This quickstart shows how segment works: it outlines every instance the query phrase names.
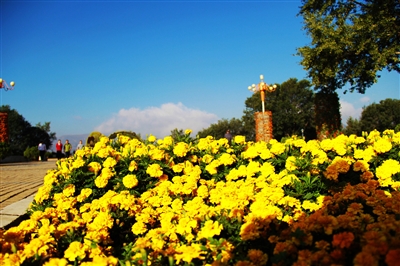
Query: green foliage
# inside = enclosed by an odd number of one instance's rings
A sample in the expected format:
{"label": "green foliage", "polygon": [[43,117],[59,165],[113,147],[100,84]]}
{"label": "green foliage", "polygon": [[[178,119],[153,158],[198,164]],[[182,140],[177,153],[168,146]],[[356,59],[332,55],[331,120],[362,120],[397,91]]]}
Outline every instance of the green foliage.
{"label": "green foliage", "polygon": [[346,126],[343,130],[343,133],[347,135],[349,135],[353,134],[359,136],[360,136],[362,132],[361,125],[360,121],[357,119],[350,117],[349,117],[347,121]]}
{"label": "green foliage", "polygon": [[39,155],[39,151],[37,147],[35,146],[33,147],[29,147],[25,150],[23,154],[25,158],[26,158],[31,161],[39,160],[38,159]]}
{"label": "green foliage", "polygon": [[209,127],[198,132],[199,138],[203,138],[207,136],[211,136],[215,138],[213,139],[218,139],[223,138],[228,128],[233,136],[237,135],[241,135],[246,136],[246,140],[248,137],[249,132],[244,128],[242,120],[235,118],[233,118],[229,120],[227,119],[222,119],[217,122],[218,123],[212,124]]}
{"label": "green foliage", "polygon": [[130,131],[117,131],[115,132],[111,134],[110,133],[109,139],[114,139],[119,135],[126,136],[132,139],[139,139],[140,141],[140,137],[134,132]]}
{"label": "green foliage", "polygon": [[299,54],[302,58],[301,64],[308,71],[308,75],[316,89],[324,91],[334,91],[349,84],[351,92],[355,90],[361,93],[365,92],[367,88],[376,83],[379,76],[377,72],[384,69],[400,72],[399,61],[400,44],[399,39],[400,25],[399,21],[400,13],[400,2],[396,0],[380,0],[358,1],[336,0],[303,0],[300,13],[304,20],[304,28],[312,40],[311,44],[297,49]]}
{"label": "green foliage", "polygon": [[[295,135],[301,135],[302,128],[307,139],[311,139],[315,138],[314,109],[314,94],[310,87],[310,83],[306,80],[299,80],[292,78],[279,85],[279,83],[275,92],[267,93],[265,106],[266,110],[272,111],[273,133],[275,139],[280,140],[284,137]],[[249,97],[245,102],[246,108],[242,117],[244,130],[246,133],[246,140],[255,140],[255,128],[254,113],[262,110],[261,98],[259,92]]]}
{"label": "green foliage", "polygon": [[50,132],[50,122],[46,122],[42,125],[39,123],[34,127],[21,115],[14,109],[11,109],[9,105],[4,105],[0,107],[0,111],[9,113],[8,114],[9,144],[10,144],[10,155],[22,155],[27,147],[31,147],[36,146],[41,142],[45,144],[47,148],[50,148],[54,139],[55,133]]}
{"label": "green foliage", "polygon": [[378,103],[374,103],[364,108],[362,112],[360,120],[361,126],[362,131],[371,131],[375,129],[379,131],[383,131],[386,129],[394,129],[400,122],[400,100],[394,99],[385,99]]}
{"label": "green foliage", "polygon": [[102,136],[105,136],[102,133],[95,131],[91,133],[90,133],[86,141],[86,146],[90,147],[94,147],[95,144],[99,141]]}
{"label": "green foliage", "polygon": [[325,135],[332,136],[334,132],[338,132],[341,128],[341,119],[339,98],[336,92],[321,91],[315,94],[315,123],[319,134],[322,130],[328,132],[324,132]]}
{"label": "green foliage", "polygon": [[388,98],[377,103],[373,103],[363,108],[360,119],[359,120],[351,118],[348,119],[346,128],[344,129],[344,133],[348,135],[351,134],[361,135],[363,131],[372,131],[375,129],[379,131],[383,131],[386,129],[394,129],[399,128],[400,120],[400,100]]}
{"label": "green foliage", "polygon": [[0,160],[5,158],[6,157],[10,154],[10,147],[9,143],[5,142],[0,142]]}

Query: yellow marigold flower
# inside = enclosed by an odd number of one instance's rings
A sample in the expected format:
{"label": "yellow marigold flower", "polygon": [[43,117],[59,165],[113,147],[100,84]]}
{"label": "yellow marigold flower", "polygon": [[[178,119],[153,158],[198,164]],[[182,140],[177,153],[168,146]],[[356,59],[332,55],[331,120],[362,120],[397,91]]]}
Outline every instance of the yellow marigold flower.
{"label": "yellow marigold flower", "polygon": [[387,186],[392,184],[393,182],[391,177],[395,174],[399,173],[400,171],[400,164],[397,160],[389,159],[385,161],[376,169],[376,175],[378,178],[381,185],[382,186]]}
{"label": "yellow marigold flower", "polygon": [[88,170],[91,172],[95,173],[97,176],[97,174],[101,169],[101,165],[97,162],[92,162],[88,164]]}
{"label": "yellow marigold flower", "polygon": [[233,155],[227,153],[223,153],[218,159],[220,163],[227,166],[228,165],[230,165],[232,164],[236,161],[236,157],[237,156]]}
{"label": "yellow marigold flower", "polygon": [[72,184],[67,185],[64,189],[63,192],[62,192],[64,196],[69,197],[73,196],[75,192],[75,186]]}
{"label": "yellow marigold flower", "polygon": [[256,249],[249,249],[247,255],[250,260],[253,264],[254,265],[266,265],[268,260],[268,255],[264,253],[260,250]]}
{"label": "yellow marigold flower", "polygon": [[234,142],[238,144],[244,144],[245,142],[245,136],[238,135],[234,137]]}
{"label": "yellow marigold flower", "polygon": [[[286,148],[286,146],[282,143],[278,142],[274,142],[276,143],[273,143],[270,149],[271,153],[276,154],[274,155],[279,155],[285,152]],[[271,144],[271,141],[270,142]]]}
{"label": "yellow marigold flower", "polygon": [[158,164],[152,164],[147,167],[146,172],[149,176],[154,177],[158,177],[162,176],[163,172],[163,171],[160,165]]}
{"label": "yellow marigold flower", "polygon": [[131,172],[136,171],[138,168],[138,163],[137,165],[136,161],[131,161],[129,165],[128,170]]}
{"label": "yellow marigold flower", "polygon": [[136,222],[132,227],[131,230],[133,234],[138,235],[143,234],[147,231],[147,227],[146,226],[143,222],[139,221],[140,222]]}
{"label": "yellow marigold flower", "polygon": [[200,185],[197,190],[197,195],[202,198],[207,198],[209,195],[208,187],[205,185]]}
{"label": "yellow marigold flower", "polygon": [[357,172],[359,171],[364,172],[369,170],[369,165],[367,161],[363,160],[358,160],[360,161],[356,161],[353,165],[353,170]]}
{"label": "yellow marigold flower", "polygon": [[75,241],[71,243],[70,244],[66,251],[65,249],[64,256],[64,257],[68,259],[70,261],[75,261],[76,258],[80,259],[84,259],[86,257],[85,245],[79,242]]}
{"label": "yellow marigold flower", "polygon": [[176,156],[181,157],[182,157],[186,156],[187,152],[188,152],[189,148],[188,144],[183,142],[180,142],[176,144],[173,150],[173,152]]}
{"label": "yellow marigold flower", "polygon": [[292,171],[297,169],[297,168],[296,164],[295,166],[296,158],[295,156],[289,156],[286,161],[285,167],[288,171]]}
{"label": "yellow marigold flower", "polygon": [[136,176],[136,175],[129,174],[125,176],[122,181],[123,181],[124,186],[128,188],[132,188],[137,186],[138,184],[138,180]]}
{"label": "yellow marigold flower", "polygon": [[154,143],[156,141],[156,137],[154,135],[150,134],[147,139],[150,143]]}
{"label": "yellow marigold flower", "polygon": [[103,163],[103,167],[106,168],[113,168],[117,163],[117,162],[114,158],[110,157],[108,157]]}
{"label": "yellow marigold flower", "polygon": [[108,178],[104,177],[106,176],[99,175],[101,176],[96,177],[95,181],[95,185],[99,188],[103,188],[107,186],[108,182]]}
{"label": "yellow marigold flower", "polygon": [[67,266],[69,261],[64,258],[50,258],[49,261],[44,263],[43,266]]}
{"label": "yellow marigold flower", "polygon": [[219,235],[223,228],[223,226],[216,221],[214,221],[210,220],[206,221],[204,225],[200,230],[200,231],[197,236],[198,240],[199,239],[205,238],[205,239],[214,237],[215,235]]}
{"label": "yellow marigold flower", "polygon": [[391,150],[392,149],[392,145],[390,141],[387,139],[381,138],[373,144],[373,148],[378,154],[387,152]]}
{"label": "yellow marigold flower", "polygon": [[321,206],[319,204],[312,202],[308,200],[304,200],[302,204],[302,208],[306,210],[315,211],[321,208]]}
{"label": "yellow marigold flower", "polygon": [[77,157],[72,163],[72,169],[76,169],[81,167],[85,165],[85,160],[82,159],[82,157]]}
{"label": "yellow marigold flower", "polygon": [[82,189],[80,194],[77,198],[77,201],[80,202],[84,201],[87,198],[92,194],[92,189],[90,188],[85,188],[83,189]]}
{"label": "yellow marigold flower", "polygon": [[206,252],[202,250],[202,245],[193,243],[189,246],[179,246],[174,250],[178,253],[174,254],[174,259],[176,260],[176,264],[179,265],[181,261],[187,262],[189,265],[192,261],[192,260],[196,258],[202,260],[206,258],[202,255],[206,255]]}
{"label": "yellow marigold flower", "polygon": [[173,165],[172,169],[175,173],[179,173],[182,172],[185,166],[185,164],[183,163],[179,163],[174,165]]}
{"label": "yellow marigold flower", "polygon": [[335,142],[331,139],[325,139],[320,142],[320,144],[321,148],[325,151],[329,151],[334,149]]}
{"label": "yellow marigold flower", "polygon": [[192,132],[192,130],[190,129],[186,129],[184,133],[186,135],[190,135]]}

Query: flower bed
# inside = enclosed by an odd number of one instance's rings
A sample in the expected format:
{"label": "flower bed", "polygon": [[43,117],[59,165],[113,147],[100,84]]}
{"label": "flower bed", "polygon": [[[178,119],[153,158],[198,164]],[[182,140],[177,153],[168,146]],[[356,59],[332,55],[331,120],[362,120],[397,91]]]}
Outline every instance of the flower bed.
{"label": "flower bed", "polygon": [[0,233],[0,265],[249,265],[396,265],[400,259],[400,133],[389,130],[382,133],[375,131],[362,137],[341,135],[333,139],[305,141],[294,137],[283,142],[246,142],[244,137],[237,135],[229,146],[226,139],[215,140],[211,137],[192,141],[189,129],[182,139],[174,141],[171,136],[158,140],[152,135],[144,143],[121,135],[114,140],[103,138],[94,147],[77,151],[74,157],[58,161],[57,170],[49,170],[29,209],[29,218],[18,225]]}

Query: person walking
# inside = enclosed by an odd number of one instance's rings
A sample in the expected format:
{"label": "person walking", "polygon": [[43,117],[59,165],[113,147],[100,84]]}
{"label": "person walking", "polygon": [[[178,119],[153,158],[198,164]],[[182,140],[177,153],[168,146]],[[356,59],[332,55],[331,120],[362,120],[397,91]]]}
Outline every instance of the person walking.
{"label": "person walking", "polygon": [[39,153],[40,157],[38,158],[42,161],[45,161],[45,154],[47,149],[45,144],[41,142],[40,142],[38,146]]}
{"label": "person walking", "polygon": [[80,150],[83,149],[83,144],[82,140],[80,140],[78,146],[77,144],[76,150]]}
{"label": "person walking", "polygon": [[64,150],[66,157],[66,158],[70,157],[72,148],[72,146],[69,142],[69,140],[66,140],[65,144],[64,145]]}
{"label": "person walking", "polygon": [[228,129],[225,134],[224,136],[228,141],[229,144],[231,144],[232,136],[229,129]]}
{"label": "person walking", "polygon": [[58,160],[60,160],[63,156],[62,152],[63,144],[62,144],[60,139],[59,139],[56,145],[56,155]]}

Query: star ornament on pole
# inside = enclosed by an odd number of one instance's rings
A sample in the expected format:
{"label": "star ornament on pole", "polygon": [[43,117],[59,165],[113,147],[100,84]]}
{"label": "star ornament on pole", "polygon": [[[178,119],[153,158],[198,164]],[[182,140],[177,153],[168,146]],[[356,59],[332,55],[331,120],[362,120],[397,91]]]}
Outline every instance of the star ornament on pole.
{"label": "star ornament on pole", "polygon": [[262,111],[264,115],[265,109],[265,93],[268,92],[273,92],[276,90],[277,86],[276,84],[272,86],[270,86],[264,82],[264,76],[262,75],[260,75],[260,83],[256,85],[255,83],[248,87],[249,90],[254,92],[255,93],[259,91],[260,91],[262,106]]}
{"label": "star ornament on pole", "polygon": [[4,89],[5,91],[12,90],[14,89],[15,83],[14,81],[11,81],[9,85],[8,85],[6,81],[1,78],[0,79],[0,89]]}

